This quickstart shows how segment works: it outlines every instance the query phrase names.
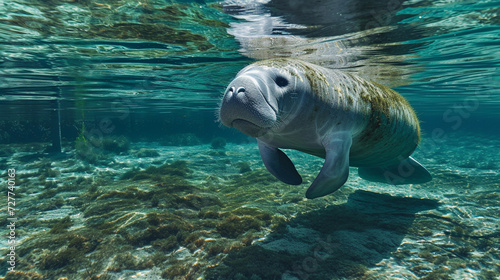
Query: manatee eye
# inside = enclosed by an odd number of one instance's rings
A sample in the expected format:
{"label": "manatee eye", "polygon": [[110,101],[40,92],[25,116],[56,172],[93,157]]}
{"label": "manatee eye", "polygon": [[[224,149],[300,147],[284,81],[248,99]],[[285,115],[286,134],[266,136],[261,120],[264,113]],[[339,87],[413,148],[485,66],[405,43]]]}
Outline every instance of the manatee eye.
{"label": "manatee eye", "polygon": [[287,79],[281,76],[277,76],[279,77],[276,77],[275,82],[279,87],[284,87],[288,85],[289,83]]}

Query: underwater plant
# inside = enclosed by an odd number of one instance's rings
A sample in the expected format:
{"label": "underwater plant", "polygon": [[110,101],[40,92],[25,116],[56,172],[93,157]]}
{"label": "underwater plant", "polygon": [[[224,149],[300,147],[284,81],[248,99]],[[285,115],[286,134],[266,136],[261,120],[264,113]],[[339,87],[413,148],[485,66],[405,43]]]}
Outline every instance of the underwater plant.
{"label": "underwater plant", "polygon": [[139,168],[133,168],[122,175],[121,179],[131,179],[135,181],[138,180],[150,179],[156,181],[162,181],[166,178],[170,180],[170,182],[181,181],[185,178],[188,178],[193,171],[188,168],[186,161],[179,160],[172,163],[166,163],[159,167],[152,165],[144,170],[140,170]]}
{"label": "underwater plant", "polygon": [[247,162],[237,162],[235,165],[239,168],[239,172],[242,173],[244,173],[252,171],[250,167],[250,164]]}
{"label": "underwater plant", "polygon": [[226,145],[226,140],[224,138],[220,137],[215,137],[211,142],[211,148],[214,149],[223,149]]}
{"label": "underwater plant", "polygon": [[128,151],[130,146],[130,141],[124,136],[109,136],[107,137],[103,137],[101,141],[101,146],[103,150],[117,154],[123,153]]}
{"label": "underwater plant", "polygon": [[104,137],[99,139],[94,137],[87,138],[83,135],[76,139],[75,146],[75,153],[78,158],[83,160],[89,163],[96,164],[100,162],[109,160],[112,154],[120,154],[128,152],[130,147],[130,143],[128,139],[124,136],[110,136]]}
{"label": "underwater plant", "polygon": [[157,150],[153,149],[141,148],[141,149],[133,151],[134,156],[142,158],[149,157],[157,157],[160,155]]}
{"label": "underwater plant", "polygon": [[256,219],[251,216],[238,216],[234,215],[226,218],[216,226],[217,230],[219,231],[222,236],[227,237],[235,238],[251,229],[260,230],[262,224]]}
{"label": "underwater plant", "polygon": [[79,141],[75,143],[75,151],[76,157],[89,163],[94,164],[98,163],[100,161],[110,159],[107,155],[103,153],[103,151],[95,147],[88,141]]}

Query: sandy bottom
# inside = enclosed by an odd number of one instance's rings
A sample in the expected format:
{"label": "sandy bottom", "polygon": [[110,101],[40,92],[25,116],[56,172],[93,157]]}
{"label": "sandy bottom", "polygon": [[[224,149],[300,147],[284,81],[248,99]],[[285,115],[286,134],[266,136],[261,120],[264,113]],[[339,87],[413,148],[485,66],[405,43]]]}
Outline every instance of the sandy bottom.
{"label": "sandy bottom", "polygon": [[[431,182],[420,185],[395,186],[365,181],[358,177],[356,168],[352,168],[349,180],[340,190],[326,197],[310,200],[304,198],[305,191],[321,168],[323,160],[294,151],[287,151],[305,182],[300,186],[290,186],[277,181],[263,168],[256,144],[227,144],[223,149],[213,149],[210,144],[187,146],[163,146],[157,143],[133,143],[121,150],[104,150],[96,147],[75,149],[73,144],[65,145],[65,154],[57,157],[44,154],[45,144],[5,145],[0,147],[2,175],[0,181],[4,196],[1,219],[2,251],[0,258],[0,279],[334,279],[500,279],[500,174],[500,141],[492,138],[455,134],[438,143],[425,139],[414,157],[432,172],[434,178]],[[12,172],[16,187],[9,190],[9,176]],[[7,205],[8,195],[15,204]]]}

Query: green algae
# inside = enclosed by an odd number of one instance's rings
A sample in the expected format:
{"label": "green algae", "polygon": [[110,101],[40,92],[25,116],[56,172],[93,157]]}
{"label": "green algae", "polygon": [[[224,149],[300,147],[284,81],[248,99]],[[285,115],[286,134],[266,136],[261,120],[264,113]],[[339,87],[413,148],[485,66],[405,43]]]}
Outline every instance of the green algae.
{"label": "green algae", "polygon": [[[419,214],[414,212],[435,208],[436,204],[420,200],[394,198],[388,195],[370,195],[347,188],[331,197],[315,201],[302,200],[301,186],[287,186],[278,182],[263,169],[240,174],[236,168],[230,176],[210,175],[216,178],[200,180],[196,173],[188,170],[199,164],[192,158],[184,164],[171,162],[162,170],[162,162],[149,169],[135,169],[127,179],[115,180],[96,173],[93,179],[74,177],[63,183],[49,187],[38,193],[40,189],[22,191],[36,195],[23,197],[23,216],[43,204],[48,205],[57,199],[60,206],[74,207],[71,218],[38,221],[32,217],[23,219],[23,228],[36,229],[36,233],[28,237],[19,248],[20,258],[27,261],[18,269],[35,270],[45,279],[56,279],[70,275],[85,275],[85,279],[105,279],[110,275],[116,277],[130,268],[139,271],[146,271],[154,267],[160,268],[164,279],[196,278],[206,274],[213,279],[278,279],[286,272],[298,278],[319,279],[360,279],[371,276],[366,272],[377,262],[341,250],[316,258],[314,249],[299,255],[262,248],[260,240],[264,235],[269,240],[294,237],[293,226],[316,230],[324,236],[347,230],[356,233],[379,229],[390,238],[392,234],[418,240],[420,247],[409,246],[392,239],[395,245],[401,244],[401,249],[361,239],[356,241],[365,244],[373,251],[381,251],[383,256],[391,257],[413,269],[417,275],[429,279],[445,279],[460,269],[470,268],[481,272],[482,279],[494,279],[500,269],[490,264],[494,259],[497,235],[481,230],[458,219],[435,210]],[[315,258],[321,266],[314,270],[304,271],[304,259]],[[64,256],[70,259],[62,267],[50,265],[50,261],[57,261]],[[133,177],[141,172],[155,174],[160,177],[145,176],[137,181]],[[184,165],[184,171],[169,171],[168,165]],[[424,240],[444,236],[445,245]],[[34,175],[33,186],[41,185],[38,172]],[[484,258],[471,253],[469,245],[474,247]],[[255,270],[260,259],[268,263]],[[61,230],[52,230],[59,223],[63,224]],[[64,221],[70,220],[73,226],[66,227]],[[202,183],[189,183],[189,177]],[[29,200],[36,200],[38,205],[30,205]],[[438,270],[442,266],[447,266],[449,270]],[[240,231],[237,226],[248,228]]]}
{"label": "green algae", "polygon": [[176,161],[170,164],[166,163],[163,165],[158,167],[154,166],[150,166],[144,170],[142,170],[135,168],[127,172],[122,175],[121,179],[126,179],[139,180],[150,179],[156,181],[161,181],[165,179],[169,179],[168,181],[181,181],[185,178],[189,177],[192,172],[187,166],[187,161]]}
{"label": "green algae", "polygon": [[51,198],[55,196],[58,192],[58,190],[56,189],[47,189],[38,195],[38,198],[41,199]]}
{"label": "green algae", "polygon": [[[207,155],[216,157],[220,157],[227,156],[227,152],[225,150],[221,149],[217,150],[212,150],[207,152]],[[230,163],[230,160],[222,160],[225,162]]]}
{"label": "green algae", "polygon": [[193,228],[193,226],[188,223],[184,222],[180,219],[166,224],[162,224],[158,226],[149,226],[146,230],[142,231],[139,235],[135,235],[137,241],[132,244],[148,244],[155,240],[167,238],[174,236],[180,240],[184,240]]}
{"label": "green algae", "polygon": [[250,186],[260,186],[260,187],[278,182],[277,180],[264,169],[257,169],[259,170],[252,171],[241,175],[234,178],[232,182],[230,183],[231,185]]}
{"label": "green algae", "polygon": [[103,150],[117,154],[123,153],[128,151],[130,146],[130,142],[129,141],[126,137],[122,136],[111,136],[107,137],[104,137],[101,141],[100,146],[101,146]]}
{"label": "green algae", "polygon": [[99,38],[123,40],[138,40],[153,41],[184,46],[190,46],[192,45],[200,51],[204,51],[214,47],[214,45],[208,42],[207,38],[202,35],[194,33],[186,29],[177,29],[164,24],[134,23],[131,22],[127,23],[118,23],[111,25],[92,25],[85,33],[81,34],[84,38]]}
{"label": "green algae", "polygon": [[252,171],[250,167],[250,164],[247,162],[239,162],[234,165],[239,168],[239,172],[241,173],[244,173]]}
{"label": "green algae", "polygon": [[98,239],[95,238],[95,236],[89,235],[86,236],[77,234],[71,234],[67,236],[69,241],[67,247],[70,248],[74,248],[84,253],[85,254],[94,251],[97,247],[99,243]]}
{"label": "green algae", "polygon": [[77,158],[85,161],[92,164],[95,164],[101,161],[106,161],[110,159],[109,155],[106,154],[100,149],[88,142],[87,142],[80,141],[75,143],[75,153]]}
{"label": "green algae", "polygon": [[480,273],[481,278],[485,280],[493,280],[498,279],[498,276],[500,276],[500,273],[497,271],[492,270],[488,269],[482,269]]}
{"label": "green algae", "polygon": [[166,238],[164,238],[157,239],[151,242],[151,243],[153,246],[153,247],[163,251],[167,251],[167,252],[172,250],[178,248],[179,244],[177,240],[177,237],[173,235],[170,236]]}
{"label": "green algae", "polygon": [[[224,13],[210,6],[204,7],[197,5],[190,5],[174,3],[160,6],[145,2],[140,5],[127,1],[109,2],[105,4],[76,1],[70,3],[66,1],[57,1],[61,4],[42,2],[31,3],[32,8],[39,10],[39,16],[28,16],[15,14],[3,20],[4,24],[21,27],[27,33],[36,33],[46,36],[72,37],[90,39],[152,41],[181,46],[184,52],[206,51],[215,47],[204,34],[208,34],[212,37],[230,37],[225,32],[228,24],[219,18],[228,18]],[[81,11],[76,18],[70,11],[74,9]],[[59,5],[64,6],[67,13],[54,7]],[[212,32],[205,32],[209,28]]]}
{"label": "green algae", "polygon": [[65,216],[67,217],[57,220],[56,222],[49,232],[49,233],[54,234],[63,233],[68,231],[66,230],[74,224],[69,216]]}
{"label": "green algae", "polygon": [[132,154],[137,157],[143,158],[148,157],[156,157],[160,156],[160,155],[157,150],[153,149],[142,148],[136,151],[133,151]]}
{"label": "green algae", "polygon": [[38,170],[39,176],[39,180],[44,180],[49,177],[55,177],[59,175],[59,172],[54,170],[51,168],[50,167],[51,164],[50,163],[46,166],[42,167]]}
{"label": "green algae", "polygon": [[75,143],[75,153],[77,158],[85,161],[92,164],[96,164],[101,162],[110,160],[112,156],[120,154],[127,153],[129,149],[130,145],[129,141],[126,137],[122,136],[107,136],[105,137],[89,137],[87,140],[83,141],[77,139]]}
{"label": "green algae", "polygon": [[7,273],[3,280],[42,280],[46,279],[42,274],[32,271],[25,272],[17,270],[16,271]]}
{"label": "green algae", "polygon": [[439,268],[435,270],[433,270],[428,274],[420,279],[424,280],[442,280],[451,279],[450,270],[447,268]]}
{"label": "green algae", "polygon": [[257,230],[261,230],[261,224],[258,220],[251,216],[238,216],[234,215],[226,218],[221,222],[216,227],[218,231],[224,237],[235,238],[244,233],[252,229]]}
{"label": "green algae", "polygon": [[182,277],[188,274],[189,274],[190,269],[188,265],[182,264],[173,264],[168,268],[164,271],[162,272],[161,276],[165,279],[178,279],[175,277],[180,277],[184,279],[186,278]]}
{"label": "green algae", "polygon": [[120,199],[136,199],[140,200],[147,199],[149,192],[141,190],[136,186],[129,186],[122,191],[120,191],[114,190],[99,196],[98,199],[115,199],[113,198]]}
{"label": "green algae", "polygon": [[52,270],[64,268],[68,268],[77,263],[81,261],[84,257],[82,252],[75,248],[64,248],[66,249],[59,250],[55,252],[52,252],[43,256],[42,256],[41,260],[39,264],[40,268],[44,270]]}
{"label": "green algae", "polygon": [[62,207],[65,203],[63,198],[61,197],[57,197],[55,198],[51,198],[51,199],[47,201],[47,200],[39,204],[32,209],[40,211],[45,211],[57,209]]}
{"label": "green algae", "polygon": [[20,256],[27,262],[32,262],[44,275],[44,279],[52,278],[59,273],[75,273],[82,268],[82,264],[85,264],[89,261],[85,254],[93,252],[97,247],[99,243],[99,238],[93,233],[82,231],[81,235],[66,232],[61,234],[56,233],[40,234],[35,238],[30,238],[22,245],[36,248],[29,252],[24,249],[20,251]]}
{"label": "green algae", "polygon": [[125,210],[132,207],[140,204],[140,201],[137,199],[121,199],[103,203],[99,203],[94,205],[92,204],[87,207],[82,208],[83,213],[85,217],[100,218],[109,216],[113,215],[113,213],[121,210]]}
{"label": "green algae", "polygon": [[271,221],[272,217],[272,214],[259,209],[254,207],[241,207],[231,211],[232,214],[242,216],[250,216],[261,221],[265,221],[267,225]]}
{"label": "green algae", "polygon": [[213,139],[212,138],[211,144],[211,148],[214,149],[223,149],[226,145],[226,139],[221,137],[217,137]]}
{"label": "green algae", "polygon": [[124,252],[126,253],[120,253],[115,256],[112,263],[108,269],[108,271],[117,272],[119,272],[126,269],[129,270],[142,270],[146,269],[151,268],[153,267],[152,263],[148,261],[142,261],[129,252]]}

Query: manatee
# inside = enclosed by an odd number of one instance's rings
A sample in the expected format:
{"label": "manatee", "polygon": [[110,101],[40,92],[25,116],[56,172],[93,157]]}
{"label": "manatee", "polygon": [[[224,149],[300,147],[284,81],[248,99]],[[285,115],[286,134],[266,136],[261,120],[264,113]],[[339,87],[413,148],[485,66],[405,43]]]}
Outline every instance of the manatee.
{"label": "manatee", "polygon": [[291,160],[281,149],[293,149],[325,159],[324,164],[316,178],[306,192],[306,197],[311,199],[324,196],[337,190],[348,180],[350,166],[358,167],[358,175],[366,180],[397,185],[404,184],[417,184],[427,182],[433,178],[423,166],[410,156],[416,148],[420,140],[420,127],[416,114],[406,99],[393,90],[385,86],[365,80],[355,75],[294,59],[270,59],[256,62],[242,69],[229,84],[220,103],[219,118],[223,125],[237,129],[249,136],[256,138],[261,157],[268,171],[281,181],[288,184],[297,185],[302,183],[302,179]]}

